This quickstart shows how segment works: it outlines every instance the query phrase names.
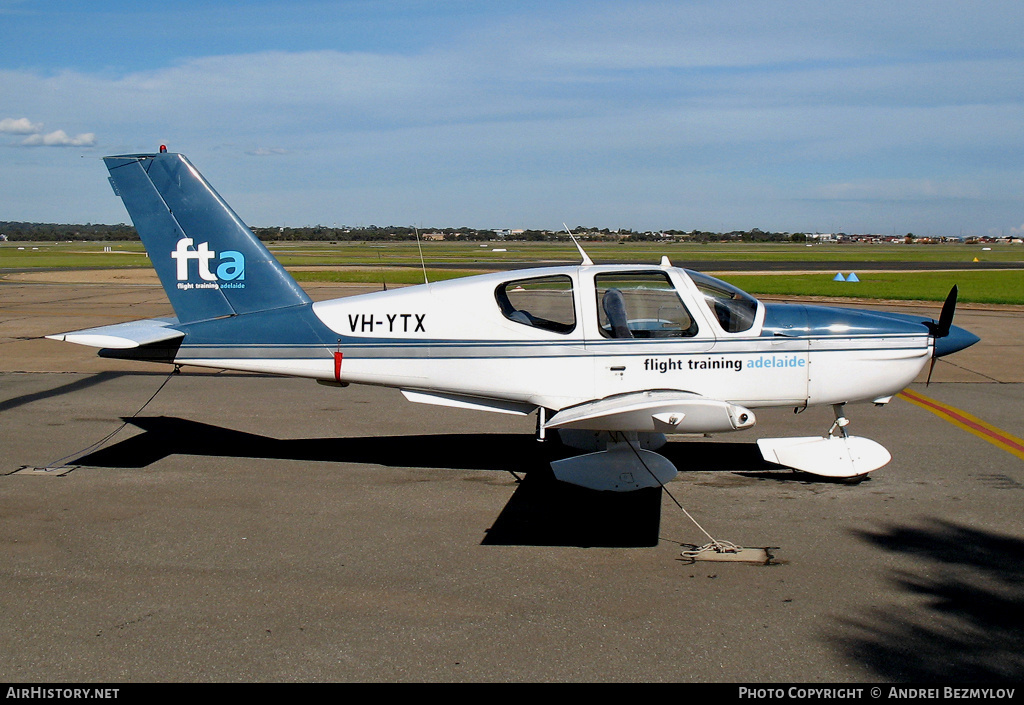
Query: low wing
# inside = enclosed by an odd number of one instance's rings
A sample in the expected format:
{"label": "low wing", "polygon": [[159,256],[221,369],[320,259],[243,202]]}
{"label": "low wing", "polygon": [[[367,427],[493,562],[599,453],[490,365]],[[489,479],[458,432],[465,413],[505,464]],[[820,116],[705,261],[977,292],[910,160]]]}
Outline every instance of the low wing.
{"label": "low wing", "polygon": [[[749,409],[721,400],[707,398],[693,393],[679,390],[651,390],[621,394],[587,402],[560,410],[545,423],[543,428],[588,431],[625,432],[664,434],[669,433],[712,433],[740,430],[755,425],[755,416]],[[604,450],[586,455],[554,461],[550,464],[557,479],[594,490],[623,492],[662,486],[676,475],[677,470],[668,459],[641,447],[643,441],[635,438],[609,442]]]}
{"label": "low wing", "polygon": [[183,338],[185,333],[173,327],[179,322],[173,318],[160,318],[135,321],[46,336],[48,339],[79,344],[98,348],[123,350],[172,341]]}
{"label": "low wing", "polygon": [[741,406],[679,390],[654,390],[628,393],[587,402],[558,411],[545,424],[545,428],[555,428],[666,433],[708,433],[741,430],[754,425],[756,421],[753,412]]}

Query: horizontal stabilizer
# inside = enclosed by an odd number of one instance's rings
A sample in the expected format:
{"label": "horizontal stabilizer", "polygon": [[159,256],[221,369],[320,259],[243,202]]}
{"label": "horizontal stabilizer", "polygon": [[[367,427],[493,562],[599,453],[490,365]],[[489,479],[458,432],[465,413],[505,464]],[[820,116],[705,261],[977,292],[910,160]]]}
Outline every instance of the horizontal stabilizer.
{"label": "horizontal stabilizer", "polygon": [[852,436],[807,437],[758,439],[757,443],[765,460],[811,474],[835,478],[852,478],[862,476],[888,463],[892,456],[883,446],[867,438]]}
{"label": "horizontal stabilizer", "polygon": [[49,339],[107,349],[129,349],[183,338],[185,333],[172,327],[178,320],[173,319],[148,319],[45,336]]}
{"label": "horizontal stabilizer", "polygon": [[558,412],[545,424],[545,428],[560,428],[667,433],[710,433],[740,430],[755,425],[754,412],[740,406],[682,391],[660,390],[617,395],[567,408]]}

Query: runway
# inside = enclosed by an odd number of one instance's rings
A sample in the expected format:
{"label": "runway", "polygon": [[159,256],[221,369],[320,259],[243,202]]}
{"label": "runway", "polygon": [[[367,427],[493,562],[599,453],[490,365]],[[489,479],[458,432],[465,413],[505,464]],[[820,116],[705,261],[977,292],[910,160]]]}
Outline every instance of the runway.
{"label": "runway", "polygon": [[[1024,527],[1020,515],[1024,470],[1023,458],[903,397],[882,408],[850,406],[851,432],[878,440],[894,459],[859,485],[819,481],[761,462],[756,437],[825,433],[832,420],[831,409],[761,410],[754,430],[705,440],[674,437],[664,452],[682,471],[667,489],[608,496],[553,482],[544,464],[559,448],[533,440],[534,419],[409,404],[397,391],[363,387],[329,388],[304,380],[192,371],[167,379],[168,367],[100,359],[90,349],[38,339],[45,334],[170,313],[158,286],[111,282],[0,284],[0,577],[3,674],[9,682],[457,681],[462,682],[726,682],[743,683],[1019,680],[1024,674]],[[939,362],[931,386],[914,383],[911,394],[970,415],[1011,440],[1024,438],[1024,327],[1017,309],[960,307],[956,323],[982,336],[982,343]],[[673,497],[715,538],[743,545],[774,547],[771,565],[686,562],[680,548],[707,541]],[[70,472],[17,472],[20,467],[43,467],[102,439],[135,413],[166,380],[164,390],[105,445],[72,462]],[[310,287],[317,300],[355,291],[354,286]]]}

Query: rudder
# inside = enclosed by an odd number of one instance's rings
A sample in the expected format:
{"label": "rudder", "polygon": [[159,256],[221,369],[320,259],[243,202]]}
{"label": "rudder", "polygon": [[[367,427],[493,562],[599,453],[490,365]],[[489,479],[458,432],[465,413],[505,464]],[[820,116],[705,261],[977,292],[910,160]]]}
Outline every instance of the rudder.
{"label": "rudder", "polygon": [[183,154],[159,153],[104,157],[116,195],[120,196],[140,236],[180,322],[185,323],[312,303],[309,297]]}

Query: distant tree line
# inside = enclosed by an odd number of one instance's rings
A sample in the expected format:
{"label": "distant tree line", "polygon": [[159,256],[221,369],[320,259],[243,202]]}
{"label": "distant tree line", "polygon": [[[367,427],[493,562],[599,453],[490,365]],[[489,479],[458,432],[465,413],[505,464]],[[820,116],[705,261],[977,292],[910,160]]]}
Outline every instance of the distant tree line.
{"label": "distant tree line", "polygon": [[130,225],[120,224],[116,225],[94,224],[55,224],[0,221],[0,231],[9,241],[36,241],[47,242],[70,241],[127,241],[139,239],[135,228]]}
{"label": "distant tree line", "polygon": [[[672,240],[683,240],[701,242],[741,241],[746,242],[804,242],[808,237],[802,233],[782,233],[763,231],[757,228],[751,230],[720,233],[697,231],[667,230],[655,232],[638,232],[626,229],[614,230],[577,226],[571,230],[574,236],[583,240],[659,241]],[[418,230],[412,227],[371,225],[364,227],[331,228],[320,226],[293,228],[253,228],[261,241],[356,241],[415,240]],[[517,241],[568,241],[569,237],[565,230],[550,231],[529,229],[499,236],[494,229],[456,228],[419,228],[418,233],[422,237],[441,233],[446,241],[488,241],[498,239]]]}
{"label": "distant tree line", "polygon": [[384,226],[370,225],[361,227],[330,227],[320,226],[253,228],[254,232],[261,241],[387,241],[414,241],[418,233],[421,238],[428,234],[440,233],[444,235],[446,240],[487,240],[496,238],[494,230],[479,230],[467,228],[445,228],[441,229],[425,228],[416,228],[412,226]]}
{"label": "distant tree line", "polygon": [[[391,226],[329,227],[319,225],[302,227],[276,227],[252,228],[259,240],[268,242],[413,241],[419,235],[425,239],[436,239],[439,233],[447,241],[488,241],[498,239],[517,241],[564,241],[570,238],[565,231],[529,230],[510,232],[505,230],[503,238],[492,229],[454,228],[416,228],[412,226]],[[766,231],[756,228],[746,231],[716,232],[671,230],[652,232],[637,232],[627,229],[614,230],[578,225],[571,230],[581,240],[630,241],[659,241],[684,240],[692,242],[805,242],[809,237],[803,233],[783,233]],[[77,224],[55,224],[0,221],[0,231],[9,241],[138,241],[138,236],[133,225]],[[836,237],[843,239],[849,237],[840,232]],[[913,235],[907,234],[908,241],[912,241]]]}

